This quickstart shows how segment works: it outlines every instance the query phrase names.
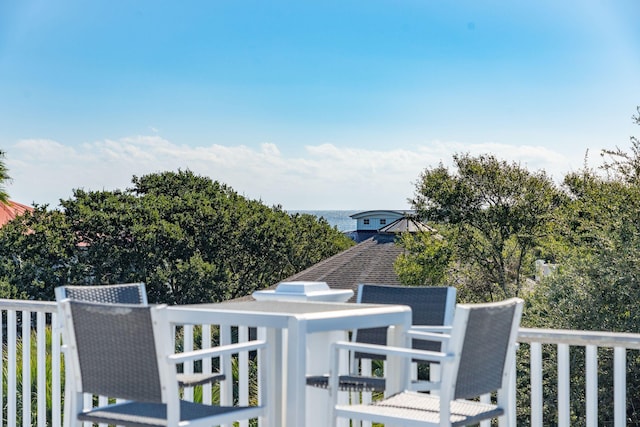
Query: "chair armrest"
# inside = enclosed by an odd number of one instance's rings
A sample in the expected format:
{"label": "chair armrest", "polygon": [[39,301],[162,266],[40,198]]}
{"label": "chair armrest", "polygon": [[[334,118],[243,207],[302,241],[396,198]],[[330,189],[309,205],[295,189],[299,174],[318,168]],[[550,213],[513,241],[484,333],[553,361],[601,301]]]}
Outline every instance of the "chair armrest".
{"label": "chair armrest", "polygon": [[190,361],[199,360],[209,357],[216,357],[225,355],[234,354],[244,351],[254,350],[266,348],[267,343],[263,340],[253,340],[247,342],[220,346],[174,354],[168,356],[169,361],[176,364]]}
{"label": "chair armrest", "polygon": [[435,362],[445,362],[453,359],[453,355],[441,352],[422,350],[415,350],[410,348],[386,346],[380,345],[346,342],[345,341],[340,341],[333,343],[333,349],[332,353],[342,350],[347,350],[391,356],[397,356],[410,358],[419,360]]}
{"label": "chair armrest", "polygon": [[[417,350],[410,348],[368,344],[339,341],[332,344],[331,349],[331,356],[328,388],[332,401],[332,407],[336,407],[339,381],[339,353],[346,350],[406,358],[410,360],[421,360],[429,362],[449,362],[454,360],[454,355],[441,352],[422,350]],[[425,390],[437,390],[440,386],[440,382],[426,382],[418,386]],[[403,381],[407,390],[412,387],[408,374]]]}
{"label": "chair armrest", "polygon": [[[428,341],[437,341],[444,342],[449,340],[451,336],[448,334],[429,331],[425,329],[419,329],[413,327],[407,331],[407,336],[413,339],[423,340]],[[422,326],[418,328],[423,328]]]}
{"label": "chair armrest", "polygon": [[409,328],[409,331],[439,333],[450,334],[453,326],[444,326],[438,325],[440,326],[430,325],[414,325]]}

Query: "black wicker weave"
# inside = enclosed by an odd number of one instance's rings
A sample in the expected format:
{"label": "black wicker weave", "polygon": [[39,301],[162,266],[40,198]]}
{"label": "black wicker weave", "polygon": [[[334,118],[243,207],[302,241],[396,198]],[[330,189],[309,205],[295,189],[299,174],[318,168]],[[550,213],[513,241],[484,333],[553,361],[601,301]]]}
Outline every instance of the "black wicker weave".
{"label": "black wicker weave", "polygon": [[125,304],[146,304],[147,300],[145,287],[143,283],[128,283],[126,284],[87,286],[76,285],[74,286],[64,286],[60,287],[62,294],[58,297],[61,299],[68,298],[74,300],[81,301]]}

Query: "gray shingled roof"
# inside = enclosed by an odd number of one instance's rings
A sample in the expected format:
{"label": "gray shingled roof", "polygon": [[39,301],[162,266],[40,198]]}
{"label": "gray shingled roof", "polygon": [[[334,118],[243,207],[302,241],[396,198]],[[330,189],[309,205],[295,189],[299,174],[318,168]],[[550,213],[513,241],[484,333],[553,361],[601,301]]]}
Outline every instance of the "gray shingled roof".
{"label": "gray shingled roof", "polygon": [[[399,279],[394,270],[393,265],[398,255],[402,253],[403,249],[395,243],[396,235],[386,234],[378,234],[342,252],[335,255],[283,280],[283,282],[300,281],[315,281],[326,282],[331,289],[350,289],[354,291],[354,296],[351,301],[355,301],[358,285],[362,283],[368,283],[394,285],[400,285]],[[274,290],[277,284],[269,288]]]}

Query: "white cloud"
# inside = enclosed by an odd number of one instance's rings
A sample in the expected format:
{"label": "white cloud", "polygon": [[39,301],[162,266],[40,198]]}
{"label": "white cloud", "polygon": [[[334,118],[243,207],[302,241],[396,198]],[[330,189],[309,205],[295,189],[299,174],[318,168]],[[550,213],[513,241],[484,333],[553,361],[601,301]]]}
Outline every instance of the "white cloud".
{"label": "white cloud", "polygon": [[268,204],[280,204],[286,209],[408,209],[407,198],[412,196],[415,182],[424,169],[442,163],[450,165],[452,154],[466,152],[473,154],[494,153],[500,158],[519,162],[531,170],[544,169],[555,175],[561,176],[569,170],[568,160],[550,149],[530,146],[515,146],[491,143],[473,145],[456,142],[435,141],[412,148],[394,148],[387,150],[372,150],[326,144],[305,147],[305,154],[301,157],[291,157],[283,154],[275,143],[263,143],[256,149],[244,145],[236,146],[211,145],[194,147],[177,144],[155,135],[91,142],[76,147],[50,140],[24,140],[7,149],[6,163],[14,181],[7,186],[11,198],[21,202],[57,205],[59,200],[71,197],[73,188],[83,188],[87,190],[110,190],[130,187],[131,177],[168,170],[187,169],[227,184],[241,194],[253,199],[259,199]]}

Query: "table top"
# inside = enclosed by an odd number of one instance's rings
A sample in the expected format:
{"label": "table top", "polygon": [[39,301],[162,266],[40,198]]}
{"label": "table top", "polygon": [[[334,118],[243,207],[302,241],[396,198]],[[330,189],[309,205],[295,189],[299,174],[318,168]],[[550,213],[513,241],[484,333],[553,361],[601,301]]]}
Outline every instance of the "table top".
{"label": "table top", "polygon": [[218,303],[190,304],[179,306],[173,306],[172,308],[179,307],[187,309],[244,312],[259,312],[277,314],[281,314],[286,316],[297,315],[311,315],[321,313],[355,310],[362,310],[403,311],[402,306],[394,306],[387,304],[364,304],[332,302],[304,301],[287,301],[269,300],[255,301],[251,300],[249,301],[230,301]]}
{"label": "table top", "polygon": [[337,319],[349,319],[349,328],[381,326],[397,323],[410,323],[411,307],[399,305],[322,302],[296,301],[236,301],[231,302],[180,305],[169,307],[172,320],[181,323],[219,323],[249,326],[269,326],[281,328],[286,328],[290,319],[298,321],[307,321],[315,325],[315,329],[324,330],[337,329],[330,324],[322,325],[327,322],[333,322]]}

